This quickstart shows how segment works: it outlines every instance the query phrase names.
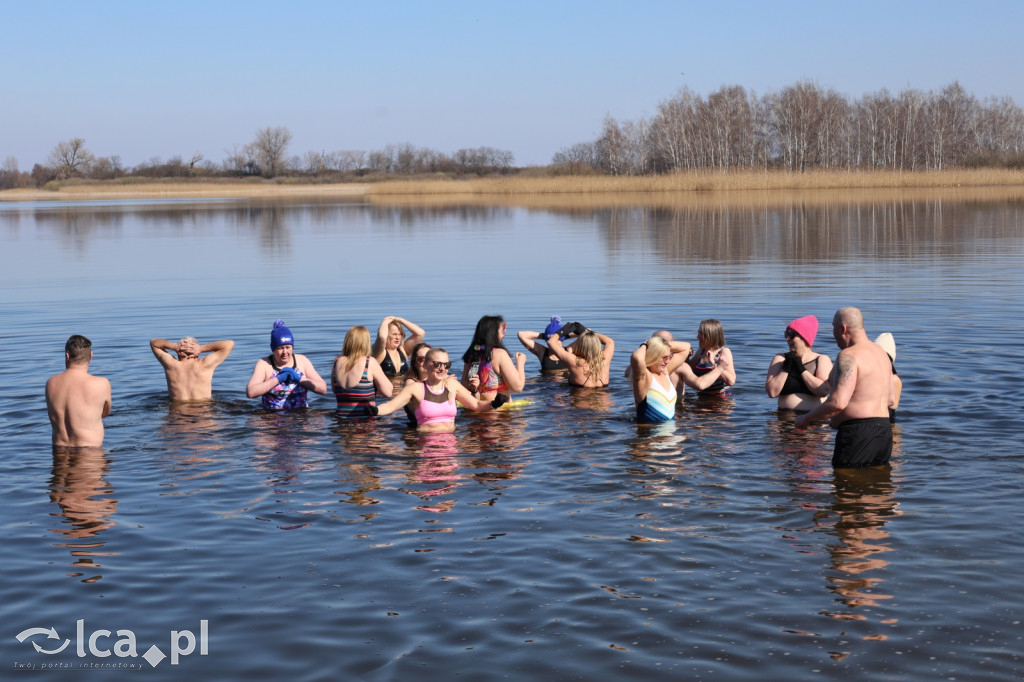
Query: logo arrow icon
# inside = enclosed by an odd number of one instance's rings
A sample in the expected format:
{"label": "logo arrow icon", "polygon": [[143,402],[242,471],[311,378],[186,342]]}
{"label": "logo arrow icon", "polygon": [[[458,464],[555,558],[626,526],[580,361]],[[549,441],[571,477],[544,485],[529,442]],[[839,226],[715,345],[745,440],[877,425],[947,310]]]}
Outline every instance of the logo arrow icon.
{"label": "logo arrow icon", "polygon": [[[46,634],[48,639],[60,639],[54,627],[48,629],[44,628],[29,628],[19,633],[16,637],[19,642],[23,642],[28,638],[38,634]],[[70,640],[66,639],[63,645],[54,650],[44,650],[37,642],[32,642],[33,646],[37,652],[50,655],[58,653],[62,651],[70,644]]]}
{"label": "logo arrow icon", "polygon": [[66,639],[63,645],[58,648],[54,650],[47,650],[43,649],[40,645],[35,642],[32,643],[37,652],[45,654],[56,654],[62,651],[70,644],[70,640]]}
{"label": "logo arrow icon", "polygon": [[44,628],[29,628],[19,633],[16,637],[19,642],[24,642],[29,637],[39,634],[47,634],[49,639],[59,639],[59,637],[54,627],[48,629]]}

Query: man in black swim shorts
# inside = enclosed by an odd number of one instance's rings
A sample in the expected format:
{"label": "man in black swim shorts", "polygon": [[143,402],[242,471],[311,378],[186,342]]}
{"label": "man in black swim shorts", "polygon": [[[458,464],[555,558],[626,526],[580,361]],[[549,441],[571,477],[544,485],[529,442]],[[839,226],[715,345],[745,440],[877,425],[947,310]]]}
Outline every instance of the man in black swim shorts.
{"label": "man in black swim shorts", "polygon": [[838,310],[833,319],[833,335],[841,351],[836,361],[829,379],[831,390],[824,403],[810,412],[797,417],[795,426],[802,427],[818,421],[830,420],[831,425],[838,429],[832,463],[834,468],[852,468],[888,464],[892,449],[892,431],[888,410],[893,390],[891,364],[885,351],[869,339],[865,331],[861,312],[856,308],[847,308]]}

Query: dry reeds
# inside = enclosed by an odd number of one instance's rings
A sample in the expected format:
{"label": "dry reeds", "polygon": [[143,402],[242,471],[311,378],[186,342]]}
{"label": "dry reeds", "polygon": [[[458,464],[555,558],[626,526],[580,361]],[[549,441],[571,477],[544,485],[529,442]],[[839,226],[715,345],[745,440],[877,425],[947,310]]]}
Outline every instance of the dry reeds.
{"label": "dry reeds", "polygon": [[846,171],[817,171],[802,173],[775,171],[739,171],[735,172],[697,171],[655,176],[582,176],[485,178],[462,180],[432,180],[386,181],[372,186],[366,191],[369,197],[430,196],[499,195],[642,193],[822,190],[936,188],[1011,186],[1024,186],[1024,171],[1007,169],[972,169],[930,172]]}

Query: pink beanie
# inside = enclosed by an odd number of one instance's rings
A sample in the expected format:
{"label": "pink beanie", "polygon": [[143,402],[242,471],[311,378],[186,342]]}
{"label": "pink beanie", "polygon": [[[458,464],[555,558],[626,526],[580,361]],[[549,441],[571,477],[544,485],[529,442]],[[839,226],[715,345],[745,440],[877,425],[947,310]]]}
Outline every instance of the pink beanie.
{"label": "pink beanie", "polygon": [[799,318],[791,322],[786,329],[792,329],[804,339],[808,346],[813,346],[814,341],[817,333],[819,324],[817,318],[812,315]]}

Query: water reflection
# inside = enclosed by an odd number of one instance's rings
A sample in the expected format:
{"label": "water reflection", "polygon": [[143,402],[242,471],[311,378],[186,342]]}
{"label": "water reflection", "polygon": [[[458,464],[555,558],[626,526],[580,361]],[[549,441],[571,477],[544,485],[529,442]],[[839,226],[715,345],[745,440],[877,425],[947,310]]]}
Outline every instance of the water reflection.
{"label": "water reflection", "polygon": [[293,233],[307,229],[325,233],[370,227],[386,236],[405,236],[412,230],[461,230],[476,233],[514,221],[517,207],[540,208],[552,214],[597,222],[608,250],[615,253],[638,243],[653,245],[662,257],[681,262],[770,262],[798,260],[828,262],[852,258],[905,259],[923,254],[956,255],[977,247],[979,240],[1018,241],[1024,218],[1024,191],[1014,188],[1000,190],[980,189],[958,192],[822,192],[790,196],[783,193],[675,197],[603,195],[583,202],[572,198],[520,198],[505,205],[444,202],[439,203],[361,203],[351,200],[219,200],[144,204],[133,200],[100,204],[47,204],[23,209],[16,205],[0,206],[0,225],[12,229],[26,216],[80,252],[95,238],[121,237],[126,219],[177,233],[185,227],[220,223],[253,236],[267,253],[291,252]]}
{"label": "water reflection", "polygon": [[[829,532],[836,540],[827,545],[832,574],[826,576],[828,586],[837,596],[837,601],[851,609],[844,611],[826,611],[822,614],[842,620],[866,620],[866,616],[853,610],[862,607],[879,605],[882,601],[892,599],[894,595],[883,593],[879,588],[884,579],[878,572],[890,565],[882,556],[893,549],[886,542],[891,536],[884,526],[891,518],[902,514],[898,507],[896,495],[897,489],[891,479],[891,466],[851,470],[836,470],[834,500],[827,511],[832,528]],[[885,638],[879,634],[873,638]]]}
{"label": "water reflection", "polygon": [[459,483],[461,476],[459,469],[459,445],[455,433],[424,433],[420,434],[410,434],[406,441],[408,446],[406,454],[409,458],[409,467],[408,480],[417,487],[400,488],[402,492],[421,498],[423,504],[417,505],[417,509],[430,512],[441,513],[450,511],[457,502],[452,496]]}
{"label": "water reflection", "polygon": [[[60,507],[59,519],[62,525],[51,530],[64,538],[64,542],[54,543],[58,547],[69,548],[75,561],[71,564],[80,571],[68,575],[75,577],[80,577],[103,566],[93,557],[114,556],[118,554],[98,551],[105,545],[98,535],[117,524],[110,517],[116,512],[118,501],[112,497],[115,491],[105,480],[110,468],[110,461],[101,448],[54,448],[52,474],[49,482],[50,500]],[[88,583],[96,582],[103,577],[97,573],[82,580]]]}

